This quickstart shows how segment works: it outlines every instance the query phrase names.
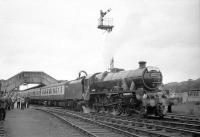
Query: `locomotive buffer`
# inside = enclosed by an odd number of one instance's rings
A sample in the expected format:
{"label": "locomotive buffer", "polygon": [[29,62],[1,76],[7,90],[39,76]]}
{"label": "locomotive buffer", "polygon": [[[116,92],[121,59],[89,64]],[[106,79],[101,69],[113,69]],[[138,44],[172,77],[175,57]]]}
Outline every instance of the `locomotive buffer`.
{"label": "locomotive buffer", "polygon": [[101,9],[100,12],[100,17],[98,21],[98,27],[96,28],[104,30],[108,32],[111,32],[114,26],[113,25],[113,19],[111,18],[104,18],[104,17],[107,13],[111,11],[111,9],[109,9],[105,12],[104,13]]}

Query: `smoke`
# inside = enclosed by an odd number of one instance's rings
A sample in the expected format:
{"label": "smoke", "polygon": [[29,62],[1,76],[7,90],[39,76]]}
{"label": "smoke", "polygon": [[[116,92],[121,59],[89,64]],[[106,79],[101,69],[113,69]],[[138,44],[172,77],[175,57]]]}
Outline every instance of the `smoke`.
{"label": "smoke", "polygon": [[104,46],[103,56],[105,65],[108,66],[108,65],[112,58],[113,57],[115,56],[116,52],[118,52],[120,48],[124,46],[131,41],[137,41],[136,37],[137,38],[139,34],[139,30],[141,23],[141,15],[139,14],[133,13],[129,15],[126,20],[125,23],[121,29],[118,29],[118,31],[113,30],[113,32],[107,33],[106,34],[104,42],[105,42]]}
{"label": "smoke", "polygon": [[[122,62],[126,61],[128,57],[136,59],[144,59],[150,61],[156,62],[162,64],[163,60],[161,60],[157,57],[160,56],[165,57],[165,61],[174,60],[169,63],[183,62],[184,55],[181,55],[183,50],[188,49],[188,53],[190,53],[187,58],[191,58],[193,55],[197,56],[196,52],[198,52],[193,49],[198,49],[199,53],[200,34],[200,30],[199,1],[193,0],[185,0],[181,1],[177,0],[165,1],[166,2],[157,0],[156,2],[147,2],[140,4],[129,4],[131,9],[126,12],[120,12],[118,16],[114,18],[114,22],[116,19],[118,24],[114,27],[111,33],[106,34],[103,55],[105,65],[108,66],[109,62],[113,56],[120,56],[121,63]],[[126,19],[121,19],[121,15],[128,15]],[[175,56],[170,56],[173,52]],[[177,55],[180,55],[180,58],[177,58]],[[123,56],[127,54],[127,57]],[[120,18],[118,21],[117,17]]]}

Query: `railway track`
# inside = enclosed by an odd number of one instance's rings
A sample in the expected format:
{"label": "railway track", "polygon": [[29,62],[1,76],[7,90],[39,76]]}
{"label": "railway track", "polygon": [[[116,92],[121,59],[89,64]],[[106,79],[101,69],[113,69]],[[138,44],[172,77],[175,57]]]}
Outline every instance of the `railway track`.
{"label": "railway track", "polygon": [[[120,129],[125,131],[130,132],[144,136],[151,136],[168,137],[175,136],[173,137],[180,136],[189,136],[196,137],[200,136],[200,129],[199,125],[183,123],[178,122],[174,122],[159,120],[142,119],[138,118],[128,117],[123,117],[107,115],[103,114],[104,115],[98,114],[85,114],[77,112],[70,112],[67,110],[55,109],[54,107],[54,112],[55,110],[64,113],[75,113],[78,115],[80,115],[89,119],[92,119],[98,122],[117,128],[121,128]],[[53,108],[49,108],[52,109],[53,109]]]}
{"label": "railway track", "polygon": [[1,120],[0,123],[0,137],[6,137],[6,132],[4,128],[4,124]]}
{"label": "railway track", "polygon": [[195,115],[190,115],[176,114],[167,114],[166,118],[168,119],[172,119],[177,121],[181,121],[179,122],[183,121],[187,121],[189,123],[195,123],[200,125],[200,117]]}
{"label": "railway track", "polygon": [[60,119],[66,123],[70,125],[74,128],[75,128],[87,136],[94,137],[142,137],[140,136],[135,134],[127,131],[124,131],[118,128],[112,127],[108,125],[104,124],[100,122],[95,121],[91,119],[85,118],[87,117],[81,117],[83,116],[72,113],[63,112],[56,110],[55,110],[48,108],[35,108],[35,109],[43,111],[48,113]]}
{"label": "railway track", "polygon": [[168,116],[175,117],[180,117],[189,119],[194,120],[200,120],[200,117],[198,115],[186,114],[181,114],[171,113],[167,113]]}
{"label": "railway track", "polygon": [[[186,118],[182,118],[174,116],[165,116],[163,120],[162,118],[162,121],[170,122],[171,123],[175,122],[184,123],[182,124],[187,123],[188,125],[192,124],[191,125],[195,124],[193,125],[200,125],[200,121],[198,120],[191,120]],[[160,120],[158,118],[153,116],[149,116],[150,119]]]}
{"label": "railway track", "polygon": [[[114,116],[106,116],[107,118],[106,122],[107,121],[114,123],[116,123],[122,125],[128,125],[132,127],[139,127],[142,129],[146,130],[150,130],[154,133],[157,132],[161,135],[178,136],[195,136],[199,137],[200,135],[200,125],[191,124],[185,123],[176,122],[172,122],[164,120],[158,120],[146,119],[136,118],[122,117],[118,116],[114,118],[112,117]],[[97,119],[101,120],[101,121],[106,119],[105,116],[106,115],[102,115],[103,118],[100,118],[98,115]]]}
{"label": "railway track", "polygon": [[[117,123],[125,123],[123,124],[130,123],[128,124],[134,127],[137,127],[139,125],[140,127],[146,129],[144,128],[148,129],[146,130],[151,129],[153,133],[155,129],[155,132],[158,132],[160,129],[160,134],[172,136],[184,136],[184,135],[189,136],[200,136],[200,130],[199,128],[200,126],[198,125],[183,123],[173,122],[158,120],[144,119],[126,118],[119,118],[118,116],[116,124]],[[109,119],[108,120],[114,121],[117,119]],[[171,133],[175,133],[175,135],[170,135]],[[118,120],[120,119],[120,121]],[[177,132],[177,135],[176,134]]]}

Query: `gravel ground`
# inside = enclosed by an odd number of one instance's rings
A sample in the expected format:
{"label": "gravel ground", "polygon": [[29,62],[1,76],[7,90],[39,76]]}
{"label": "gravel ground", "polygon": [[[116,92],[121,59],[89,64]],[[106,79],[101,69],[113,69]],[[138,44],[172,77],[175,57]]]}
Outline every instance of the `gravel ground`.
{"label": "gravel ground", "polygon": [[16,109],[9,111],[7,111],[6,119],[4,122],[4,128],[8,137],[76,137],[83,137],[85,136],[74,129],[62,122],[58,119],[44,112],[37,110],[36,110],[29,108],[30,109],[26,109],[22,110]]}
{"label": "gravel ground", "polygon": [[200,105],[194,102],[185,102],[187,103],[182,103],[175,105],[172,106],[172,112],[180,114],[182,114],[195,115],[200,116]]}

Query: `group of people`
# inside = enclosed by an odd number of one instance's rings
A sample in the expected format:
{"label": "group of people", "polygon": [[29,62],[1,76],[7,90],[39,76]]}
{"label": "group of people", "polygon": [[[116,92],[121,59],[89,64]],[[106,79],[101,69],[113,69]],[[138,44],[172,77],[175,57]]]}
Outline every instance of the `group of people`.
{"label": "group of people", "polygon": [[20,109],[29,108],[29,100],[28,98],[18,97],[15,101],[15,99],[8,98],[6,99],[0,98],[0,121],[4,120],[2,121],[4,121],[6,116],[6,110],[9,110],[14,109],[14,104],[17,103],[17,108]]}
{"label": "group of people", "polygon": [[27,98],[20,97],[22,98],[18,97],[17,100],[17,107],[18,109],[22,108],[20,109],[29,108],[29,99]]}

